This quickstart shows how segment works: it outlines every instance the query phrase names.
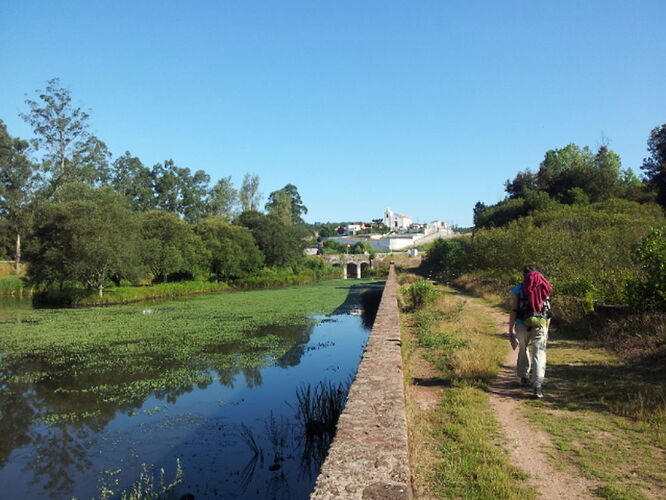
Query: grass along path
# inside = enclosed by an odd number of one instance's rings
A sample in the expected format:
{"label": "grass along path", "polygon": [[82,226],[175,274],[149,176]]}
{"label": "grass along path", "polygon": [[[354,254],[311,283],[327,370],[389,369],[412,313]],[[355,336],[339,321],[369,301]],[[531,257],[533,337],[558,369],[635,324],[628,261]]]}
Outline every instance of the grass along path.
{"label": "grass along path", "polygon": [[494,321],[467,301],[448,291],[438,297],[435,302],[421,311],[403,314],[403,356],[405,365],[407,413],[413,488],[415,498],[515,499],[536,498],[535,489],[526,482],[527,475],[512,463],[500,427],[493,413],[487,387],[496,374],[505,354],[506,343],[497,336]]}
{"label": "grass along path", "polygon": [[664,395],[666,372],[663,366],[632,365],[587,340],[565,337],[564,332],[551,328],[544,400],[530,399],[530,391],[519,387],[515,375],[515,353],[509,350],[506,334],[508,315],[480,300],[463,297],[441,288],[444,294],[423,311],[403,314],[403,349],[411,460],[415,498],[564,498],[649,499],[666,498],[666,399]]}
{"label": "grass along path", "polygon": [[[548,434],[530,423],[524,412],[523,404],[531,395],[531,390],[519,386],[516,374],[516,352],[508,349],[504,365],[491,385],[491,402],[496,417],[509,441],[509,449],[513,463],[529,475],[529,482],[538,490],[538,498],[546,500],[573,499],[583,499],[592,498],[591,492],[596,487],[596,483],[590,481],[573,471],[571,467],[556,467],[550,462],[547,450],[552,448],[553,444]],[[497,314],[498,334],[502,335],[508,328],[508,321],[502,321],[501,316]]]}

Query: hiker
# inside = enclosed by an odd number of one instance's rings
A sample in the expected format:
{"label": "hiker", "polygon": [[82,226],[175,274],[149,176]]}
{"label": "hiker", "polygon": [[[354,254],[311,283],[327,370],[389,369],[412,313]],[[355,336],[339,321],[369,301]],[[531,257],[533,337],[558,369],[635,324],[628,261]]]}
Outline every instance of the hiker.
{"label": "hiker", "polygon": [[547,337],[551,318],[550,305],[550,296],[552,292],[552,287],[546,278],[540,273],[534,265],[525,265],[523,269],[523,282],[515,286],[511,291],[511,309],[509,323],[509,336],[513,349],[518,347],[517,366],[517,374],[523,386],[533,386],[534,396],[539,399],[543,397],[542,386],[545,374]]}

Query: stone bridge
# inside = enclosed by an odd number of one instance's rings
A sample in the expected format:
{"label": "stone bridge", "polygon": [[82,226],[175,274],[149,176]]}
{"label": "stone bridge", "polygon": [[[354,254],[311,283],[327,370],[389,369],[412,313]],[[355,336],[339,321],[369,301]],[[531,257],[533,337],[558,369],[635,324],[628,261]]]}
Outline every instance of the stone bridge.
{"label": "stone bridge", "polygon": [[372,259],[370,255],[360,254],[333,254],[319,256],[330,265],[335,267],[339,266],[342,267],[343,275],[343,279],[354,278],[360,279],[366,269],[372,269],[377,262],[383,260],[384,256],[374,256]]}

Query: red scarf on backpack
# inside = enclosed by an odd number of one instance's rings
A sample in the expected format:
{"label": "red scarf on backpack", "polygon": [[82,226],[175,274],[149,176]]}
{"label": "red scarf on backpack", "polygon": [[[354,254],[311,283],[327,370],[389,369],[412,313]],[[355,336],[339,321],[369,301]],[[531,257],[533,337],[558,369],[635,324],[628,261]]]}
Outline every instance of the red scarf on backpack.
{"label": "red scarf on backpack", "polygon": [[532,271],[524,276],[522,287],[525,294],[529,299],[530,306],[533,313],[541,312],[544,302],[550,295],[553,289],[551,285],[545,277],[540,273],[536,271]]}

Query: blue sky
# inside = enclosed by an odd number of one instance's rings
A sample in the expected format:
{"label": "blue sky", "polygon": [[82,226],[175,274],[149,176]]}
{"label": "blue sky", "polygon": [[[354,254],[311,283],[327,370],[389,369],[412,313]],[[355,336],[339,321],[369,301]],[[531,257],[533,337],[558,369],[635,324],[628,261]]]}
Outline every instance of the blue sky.
{"label": "blue sky", "polygon": [[500,1],[314,1],[64,1],[0,0],[0,54],[2,61],[0,116],[12,135],[29,138],[32,131],[17,115],[26,110],[24,99],[54,76],[71,90],[76,105],[90,110],[92,131],[118,156],[128,149],[148,166],[171,157],[179,166],[206,170],[214,180],[229,174],[238,186],[246,172],[259,175],[264,196],[288,183],[296,184],[308,210],[306,221],[368,220],[379,217],[387,206],[422,222],[438,219],[464,226],[472,224],[472,208],[478,200],[493,204],[504,197],[503,182],[525,168],[536,169],[546,151],[572,142],[597,148],[604,139],[622,157],[623,165],[639,172],[651,128],[666,122],[665,1]]}

